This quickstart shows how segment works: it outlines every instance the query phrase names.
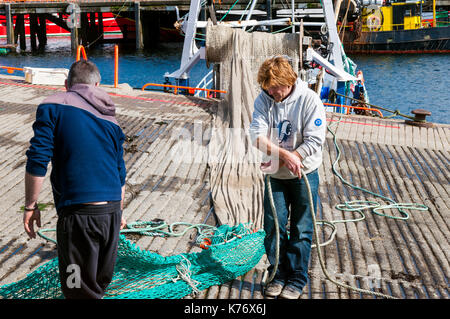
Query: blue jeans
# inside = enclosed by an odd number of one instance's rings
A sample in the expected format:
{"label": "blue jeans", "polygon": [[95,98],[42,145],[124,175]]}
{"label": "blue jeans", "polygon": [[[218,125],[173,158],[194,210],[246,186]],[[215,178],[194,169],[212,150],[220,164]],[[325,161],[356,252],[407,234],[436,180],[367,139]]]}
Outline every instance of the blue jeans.
{"label": "blue jeans", "polygon": [[[280,238],[279,262],[277,271],[273,281],[296,288],[301,292],[306,284],[308,279],[308,270],[313,232],[313,224],[310,209],[310,203],[307,188],[304,179],[297,178],[285,180],[270,178],[274,203],[278,219]],[[273,271],[276,260],[276,234],[274,226],[274,219],[268,195],[267,180],[266,181],[264,199],[264,229],[266,233],[264,244],[270,265],[268,269],[270,273]],[[314,211],[317,205],[317,197],[319,182],[319,178],[318,171],[316,170],[307,175],[313,197],[314,207]],[[287,233],[287,226],[290,212],[290,220],[289,237]]]}

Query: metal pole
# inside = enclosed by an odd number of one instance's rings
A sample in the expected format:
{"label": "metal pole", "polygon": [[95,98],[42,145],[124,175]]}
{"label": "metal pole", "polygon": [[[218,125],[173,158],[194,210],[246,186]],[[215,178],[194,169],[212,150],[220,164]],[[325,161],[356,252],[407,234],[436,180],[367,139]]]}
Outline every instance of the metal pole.
{"label": "metal pole", "polygon": [[[267,20],[272,20],[272,13],[271,0],[266,0],[266,8],[267,16]],[[273,30],[272,25],[270,28],[271,33]]]}
{"label": "metal pole", "polygon": [[433,27],[437,27],[436,22],[436,2],[437,1],[433,0]]}
{"label": "metal pole", "polygon": [[185,33],[185,40],[184,40],[182,56],[181,61],[181,66],[180,68],[189,63],[189,61],[195,54],[198,50],[195,44],[195,35],[197,27],[198,16],[200,11],[201,4],[201,0],[193,0],[190,4],[190,8],[187,23],[187,27]]}
{"label": "metal pole", "polygon": [[294,25],[295,19],[295,0],[291,0],[292,18],[292,33],[295,33],[295,23]]}
{"label": "metal pole", "polygon": [[303,64],[303,41],[304,31],[303,20],[302,18],[300,22],[299,39],[299,72],[300,76],[302,76]]}
{"label": "metal pole", "polygon": [[[335,21],[335,17],[333,8],[333,4],[332,0],[323,0],[323,8],[325,19],[328,28],[329,38],[329,42],[333,43],[332,50],[332,55],[329,61],[339,70],[344,70],[344,67],[342,59],[342,51],[340,38],[339,38]],[[345,81],[337,81],[336,91],[342,95],[337,98],[337,104],[346,104],[342,96],[345,94]],[[344,108],[338,109],[335,111],[342,113]]]}
{"label": "metal pole", "polygon": [[[258,0],[253,0],[251,6],[247,15],[245,21],[249,21],[253,13],[255,5],[256,5],[257,1]],[[247,29],[246,28],[244,25],[243,30]]]}

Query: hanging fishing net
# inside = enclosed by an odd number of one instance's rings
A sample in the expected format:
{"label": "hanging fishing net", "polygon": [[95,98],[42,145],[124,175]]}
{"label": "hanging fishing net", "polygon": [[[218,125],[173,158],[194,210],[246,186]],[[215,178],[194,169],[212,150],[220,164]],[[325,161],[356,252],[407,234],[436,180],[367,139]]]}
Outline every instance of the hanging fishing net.
{"label": "hanging fishing net", "polygon": [[262,63],[268,58],[275,55],[289,55],[293,67],[297,71],[299,56],[299,34],[286,33],[272,34],[264,32],[247,32],[241,29],[234,29],[225,26],[208,24],[206,34],[206,58],[209,63],[219,64],[219,77],[220,87],[225,89],[227,93],[218,105],[217,110],[214,114],[214,128],[209,145],[209,151],[208,164],[211,172],[210,177],[211,193],[217,218],[223,224],[235,225],[241,223],[251,222],[258,227],[262,227],[263,221],[263,198],[264,186],[263,175],[260,169],[262,153],[252,145],[248,131],[252,118],[254,102],[260,90],[257,80],[257,73]]}
{"label": "hanging fishing net", "polygon": [[[255,231],[247,224],[240,224],[232,227],[225,225],[215,228],[213,233],[207,237],[199,237],[204,249],[200,252],[186,253],[164,257],[154,252],[143,250],[123,235],[120,235],[118,254],[117,260],[112,280],[105,293],[104,299],[170,299],[181,298],[192,293],[196,293],[211,286],[226,283],[248,272],[259,262],[264,253],[263,239],[265,235],[263,230]],[[59,299],[64,298],[60,286],[58,264],[58,259],[54,258],[36,269],[25,278],[17,282],[0,287],[0,297],[11,299]]]}

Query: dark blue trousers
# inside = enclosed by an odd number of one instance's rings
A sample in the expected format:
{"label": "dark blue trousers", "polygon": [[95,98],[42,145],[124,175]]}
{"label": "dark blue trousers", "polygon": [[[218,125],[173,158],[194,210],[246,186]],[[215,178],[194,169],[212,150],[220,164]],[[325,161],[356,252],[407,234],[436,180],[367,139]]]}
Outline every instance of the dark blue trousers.
{"label": "dark blue trousers", "polygon": [[[295,178],[286,180],[270,178],[273,197],[279,225],[280,235],[280,239],[279,262],[277,271],[273,281],[284,285],[288,285],[302,291],[308,280],[308,270],[313,232],[313,224],[310,209],[310,203],[307,188],[304,179]],[[266,179],[264,202],[264,229],[266,233],[264,244],[270,265],[268,269],[270,273],[273,271],[276,260],[276,235],[272,210],[268,196],[267,181]],[[319,178],[318,171],[316,170],[307,175],[313,197],[314,207],[314,212],[317,205],[317,196],[319,184]],[[290,217],[289,235],[287,228]]]}

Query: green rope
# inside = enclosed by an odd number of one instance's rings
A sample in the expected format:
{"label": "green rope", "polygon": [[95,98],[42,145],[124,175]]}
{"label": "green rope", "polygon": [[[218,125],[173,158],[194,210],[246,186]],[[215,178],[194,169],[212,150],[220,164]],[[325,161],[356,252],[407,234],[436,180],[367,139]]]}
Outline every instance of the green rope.
{"label": "green rope", "polygon": [[[170,225],[162,221],[135,221],[137,222],[128,223],[125,228],[120,231],[121,234],[133,233],[146,236],[176,237],[182,237],[189,231],[196,229],[198,233],[197,242],[201,242],[205,240],[205,238],[210,238],[217,235],[213,235],[217,231],[217,227],[205,224],[194,224],[183,222],[177,222],[170,224]],[[57,244],[56,240],[45,235],[43,233],[51,232],[55,232],[57,228],[51,228],[47,229],[41,229],[37,232],[39,236],[46,240]],[[223,237],[216,241],[224,242],[229,240]],[[185,227],[181,230],[175,229],[181,227]]]}
{"label": "green rope", "polygon": [[276,31],[272,32],[272,34],[280,33],[281,32],[285,30],[293,28],[292,27],[292,25],[290,25],[286,27]]}
{"label": "green rope", "polygon": [[44,239],[53,243],[55,244],[58,242],[54,239],[44,235],[43,233],[50,232],[55,232],[56,230],[56,228],[50,228],[46,229],[40,229],[37,233],[38,235]]}
{"label": "green rope", "polygon": [[253,1],[248,1],[248,3],[245,9],[242,13],[242,14],[239,19],[239,21],[243,21],[241,20],[245,17],[244,16],[246,12],[248,16],[248,12],[247,11],[250,6],[252,2]]}
{"label": "green rope", "polygon": [[[351,286],[344,283],[339,282],[330,276],[326,268],[320,247],[318,244],[317,251],[319,260],[321,268],[327,279],[337,285],[357,292],[369,294],[390,299],[398,299],[392,296],[372,291]],[[310,208],[314,229],[314,238],[317,245],[319,242],[319,237],[317,229],[315,213],[314,209],[313,202],[312,194],[308,179],[305,173],[302,170],[302,176],[304,179],[307,187],[311,210]]]}
{"label": "green rope", "polygon": [[223,21],[225,18],[234,7],[237,3],[239,0],[236,0],[234,3],[226,13],[219,21]]}
{"label": "green rope", "polygon": [[[340,179],[342,183],[354,189],[362,191],[391,203],[388,205],[382,205],[378,203],[370,201],[364,201],[360,200],[356,201],[347,201],[343,204],[336,205],[336,209],[344,211],[357,211],[364,217],[363,209],[372,209],[372,213],[377,215],[395,219],[405,220],[409,219],[409,214],[404,209],[412,210],[427,211],[428,207],[422,204],[408,203],[396,203],[394,200],[382,195],[352,184],[344,179],[341,174],[337,171],[336,166],[337,165],[341,155],[341,151],[337,143],[337,138],[335,133],[330,128],[331,125],[326,127],[333,137],[333,141],[337,154],[336,158],[332,166],[333,173]],[[397,216],[389,215],[379,212],[388,209],[398,209],[402,216]],[[341,221],[333,221],[334,223],[339,222],[345,222],[346,220]],[[341,122],[342,116],[337,123]],[[351,222],[355,220],[347,220]]]}

